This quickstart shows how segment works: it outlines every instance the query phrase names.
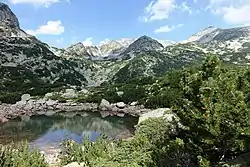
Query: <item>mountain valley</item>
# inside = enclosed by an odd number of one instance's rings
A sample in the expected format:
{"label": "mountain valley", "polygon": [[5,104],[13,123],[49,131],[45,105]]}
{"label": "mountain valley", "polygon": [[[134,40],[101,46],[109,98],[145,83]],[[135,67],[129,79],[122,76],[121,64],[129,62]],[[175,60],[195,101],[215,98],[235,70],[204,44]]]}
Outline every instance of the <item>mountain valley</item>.
{"label": "mountain valley", "polygon": [[[50,46],[40,41],[36,38],[26,33],[20,28],[18,19],[8,6],[1,3],[0,12],[0,18],[1,22],[0,27],[1,38],[0,45],[0,52],[1,56],[0,61],[1,84],[0,91],[16,91],[31,90],[27,92],[31,92],[38,86],[40,90],[42,86],[52,85],[52,87],[67,85],[76,86],[98,86],[104,83],[108,83],[123,82],[137,77],[150,76],[160,76],[173,69],[181,68],[189,65],[198,63],[203,60],[207,54],[216,54],[226,63],[237,65],[248,65],[250,58],[250,27],[243,27],[224,29],[209,27],[191,36],[188,40],[175,43],[170,41],[158,41],[147,36],[143,36],[137,39],[133,39],[123,38],[119,40],[115,40],[107,41],[98,46],[86,46],[80,42],[72,45],[67,48],[58,48]],[[21,86],[16,90],[12,89],[16,85],[20,85],[21,82]]]}

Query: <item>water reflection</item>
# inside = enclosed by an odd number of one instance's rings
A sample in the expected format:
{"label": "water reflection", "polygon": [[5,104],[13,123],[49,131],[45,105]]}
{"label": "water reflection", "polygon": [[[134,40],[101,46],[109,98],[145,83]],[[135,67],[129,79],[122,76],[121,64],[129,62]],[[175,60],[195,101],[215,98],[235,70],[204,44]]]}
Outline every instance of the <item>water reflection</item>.
{"label": "water reflection", "polygon": [[123,118],[113,117],[101,118],[99,113],[81,113],[81,115],[68,115],[70,114],[47,116],[33,116],[29,118],[25,118],[13,120],[7,123],[0,126],[0,144],[6,144],[12,142],[18,142],[22,140],[29,140],[30,144],[37,147],[41,149],[44,147],[58,147],[59,143],[63,140],[67,138],[71,138],[77,142],[80,142],[84,137],[88,137],[90,140],[95,141],[97,137],[101,134],[112,137],[125,137],[129,135],[133,132],[133,127],[137,121],[137,119],[132,117],[127,116]]}

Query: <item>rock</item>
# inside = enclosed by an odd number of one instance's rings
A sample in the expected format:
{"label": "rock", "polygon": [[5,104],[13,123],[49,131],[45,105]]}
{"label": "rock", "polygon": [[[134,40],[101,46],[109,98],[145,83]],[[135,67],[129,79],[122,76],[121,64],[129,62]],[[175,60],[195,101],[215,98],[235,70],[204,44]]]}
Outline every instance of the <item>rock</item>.
{"label": "rock", "polygon": [[74,89],[66,89],[65,93],[61,95],[61,97],[70,99],[71,98],[77,98],[78,96],[78,95]]}
{"label": "rock", "polygon": [[133,102],[129,105],[131,106],[135,106],[139,103],[137,102]]}
{"label": "rock", "polygon": [[0,124],[2,124],[8,122],[8,119],[4,117],[0,116]]}
{"label": "rock", "polygon": [[47,107],[48,106],[52,106],[56,104],[57,102],[58,101],[50,100],[46,102]]}
{"label": "rock", "polygon": [[100,110],[105,111],[105,110],[108,111],[106,110],[111,110],[111,105],[110,104],[107,100],[103,99],[102,100],[99,106],[99,108]]}
{"label": "rock", "polygon": [[25,101],[18,101],[18,103],[17,101],[15,105],[19,107],[24,107],[25,106],[27,102]]}
{"label": "rock", "polygon": [[115,105],[113,108],[112,106],[112,112],[115,113],[119,112],[119,107],[118,109]]}
{"label": "rock", "polygon": [[36,103],[41,104],[45,104],[46,102],[46,100],[44,99],[40,99],[36,101]]}
{"label": "rock", "polygon": [[121,96],[125,93],[122,91],[118,91],[117,94],[119,96]]}
{"label": "rock", "polygon": [[26,101],[30,100],[31,97],[30,94],[23,94],[21,97],[21,101]]}
{"label": "rock", "polygon": [[47,116],[51,116],[55,114],[56,114],[56,112],[51,110],[48,111],[44,114]]}
{"label": "rock", "polygon": [[6,4],[0,2],[0,25],[9,26],[13,28],[19,28],[19,22],[17,17],[16,16]]}
{"label": "rock", "polygon": [[48,99],[53,96],[53,93],[48,93],[46,94],[45,94],[44,98],[47,99]]}
{"label": "rock", "polygon": [[80,92],[80,93],[87,94],[88,92],[88,90],[83,88]]}
{"label": "rock", "polygon": [[73,162],[63,167],[85,167],[86,166],[85,163],[80,163],[80,164],[77,162]]}
{"label": "rock", "polygon": [[119,108],[125,108],[126,106],[127,105],[123,102],[120,102],[116,103],[116,106]]}
{"label": "rock", "polygon": [[[171,110],[168,108],[158,108],[160,109],[156,109],[145,113],[140,116],[139,119],[138,124],[139,124],[144,121],[150,118],[158,118],[163,117],[167,114],[171,114],[172,113],[167,113]],[[170,115],[168,115],[168,120],[170,120]],[[174,116],[174,114],[171,115]]]}

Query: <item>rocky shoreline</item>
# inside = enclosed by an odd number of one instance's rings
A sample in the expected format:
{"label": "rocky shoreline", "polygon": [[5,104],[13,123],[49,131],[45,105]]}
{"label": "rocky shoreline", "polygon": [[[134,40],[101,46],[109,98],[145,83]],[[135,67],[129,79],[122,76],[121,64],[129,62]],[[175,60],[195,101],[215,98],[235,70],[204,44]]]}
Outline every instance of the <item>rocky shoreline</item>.
{"label": "rocky shoreline", "polygon": [[28,95],[23,96],[21,101],[20,101],[15,104],[0,104],[0,124],[4,123],[11,119],[13,119],[24,116],[43,115],[51,116],[57,113],[64,112],[100,112],[101,116],[104,117],[111,116],[115,116],[124,117],[124,115],[130,115],[135,117],[139,117],[143,113],[150,111],[150,109],[146,109],[143,105],[139,105],[135,102],[128,104],[121,102],[113,104],[110,104],[107,100],[103,99],[100,104],[94,103],[77,103],[68,99],[65,103],[61,103],[57,100],[45,99],[33,99]]}

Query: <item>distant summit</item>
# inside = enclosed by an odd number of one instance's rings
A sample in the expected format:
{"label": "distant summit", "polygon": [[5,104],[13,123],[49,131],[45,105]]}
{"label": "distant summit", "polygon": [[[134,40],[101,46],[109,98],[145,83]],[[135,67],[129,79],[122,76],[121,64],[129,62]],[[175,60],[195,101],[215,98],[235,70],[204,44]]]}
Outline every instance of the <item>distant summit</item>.
{"label": "distant summit", "polygon": [[19,26],[19,22],[17,17],[16,16],[11,10],[8,6],[9,5],[0,2],[0,25],[4,26],[8,26],[12,28],[20,28]]}
{"label": "distant summit", "polygon": [[19,22],[17,17],[16,16],[11,10],[8,5],[0,2],[0,37],[15,37],[28,38],[33,37],[25,32],[21,29],[20,28]]}

